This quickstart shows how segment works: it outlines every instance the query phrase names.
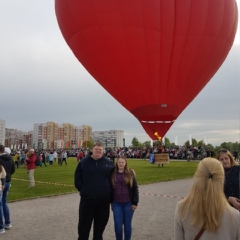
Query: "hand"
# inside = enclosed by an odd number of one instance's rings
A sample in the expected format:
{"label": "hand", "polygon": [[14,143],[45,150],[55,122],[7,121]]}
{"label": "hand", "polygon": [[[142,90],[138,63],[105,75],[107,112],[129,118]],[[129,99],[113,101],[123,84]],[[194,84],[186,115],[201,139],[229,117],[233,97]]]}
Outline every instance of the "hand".
{"label": "hand", "polygon": [[137,209],[137,206],[136,205],[132,205],[131,207],[131,211],[132,209],[133,211]]}
{"label": "hand", "polygon": [[240,200],[237,198],[233,197],[229,197],[228,200],[228,201],[232,206],[238,210],[240,210]]}

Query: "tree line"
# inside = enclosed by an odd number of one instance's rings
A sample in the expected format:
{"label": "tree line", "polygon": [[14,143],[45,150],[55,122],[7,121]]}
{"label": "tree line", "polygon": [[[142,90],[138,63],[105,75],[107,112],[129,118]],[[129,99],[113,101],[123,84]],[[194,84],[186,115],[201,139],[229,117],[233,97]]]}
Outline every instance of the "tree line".
{"label": "tree line", "polygon": [[[203,140],[197,141],[196,139],[192,138],[192,143],[190,144],[189,140],[184,143],[184,146],[188,148],[204,148],[210,151],[218,152],[221,149],[227,149],[231,152],[235,151],[236,149],[239,153],[240,151],[240,143],[238,142],[224,142],[222,143],[218,146],[214,146],[211,144],[205,144]],[[177,148],[181,147],[179,145],[175,145],[175,143],[169,142],[171,141],[167,138],[166,137],[163,145],[162,141],[157,140],[153,141],[153,146],[151,146],[151,142],[150,141],[146,141],[142,143],[138,141],[138,140],[135,136],[132,140],[132,146],[130,147],[135,147],[142,148],[146,147],[146,148],[163,146],[164,144],[164,147],[169,149],[172,148]]]}

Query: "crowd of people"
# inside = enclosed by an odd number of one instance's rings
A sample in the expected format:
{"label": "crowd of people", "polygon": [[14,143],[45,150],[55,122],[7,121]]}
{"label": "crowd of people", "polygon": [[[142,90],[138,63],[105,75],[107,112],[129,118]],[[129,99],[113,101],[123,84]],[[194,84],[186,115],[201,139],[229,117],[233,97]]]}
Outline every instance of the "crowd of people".
{"label": "crowd of people", "polygon": [[[67,164],[67,159],[70,155],[71,157],[70,151],[64,150],[66,149],[50,150],[37,150],[33,149],[36,156],[36,166],[41,166],[39,167],[46,166],[44,167],[48,166],[45,164],[48,163],[48,165],[52,165],[55,163],[56,163],[61,166],[64,162],[66,166]],[[30,153],[30,149],[24,150],[26,149],[22,150],[16,151],[11,154],[13,157],[14,162],[16,166],[16,168],[19,168],[21,164],[22,165],[26,164],[27,155]],[[74,153],[74,157],[76,154],[77,153]]]}
{"label": "crowd of people", "polygon": [[[160,146],[158,147],[145,147],[141,148],[137,147],[132,147],[104,148],[104,155],[111,159],[113,161],[121,155],[125,155],[127,159],[128,158],[140,159],[145,160],[149,159],[151,153],[169,153],[169,159],[192,160],[200,160],[207,157],[215,157],[216,155],[215,151],[210,150],[205,147],[190,147],[182,146],[167,148],[164,146]],[[47,164],[52,165],[57,162],[61,166],[64,162],[67,166],[67,158],[71,157],[75,157],[77,161],[78,161],[85,157],[89,154],[91,154],[91,149],[87,148],[78,148],[74,149],[54,149],[42,150],[35,149],[37,159],[36,166],[46,166],[46,162]],[[24,150],[18,150],[11,153],[14,159],[17,168],[24,163],[25,157],[28,150],[22,149]],[[234,150],[232,154],[237,161],[239,157],[237,150]]]}

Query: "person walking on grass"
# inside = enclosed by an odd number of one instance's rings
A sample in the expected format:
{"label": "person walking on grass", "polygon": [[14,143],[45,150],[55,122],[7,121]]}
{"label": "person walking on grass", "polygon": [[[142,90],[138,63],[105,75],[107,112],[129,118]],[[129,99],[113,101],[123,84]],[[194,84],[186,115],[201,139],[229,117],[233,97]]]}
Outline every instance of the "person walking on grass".
{"label": "person walking on grass", "polygon": [[62,158],[60,166],[61,164],[61,167],[64,161],[66,166],[67,164],[67,152],[64,150],[62,154]]}

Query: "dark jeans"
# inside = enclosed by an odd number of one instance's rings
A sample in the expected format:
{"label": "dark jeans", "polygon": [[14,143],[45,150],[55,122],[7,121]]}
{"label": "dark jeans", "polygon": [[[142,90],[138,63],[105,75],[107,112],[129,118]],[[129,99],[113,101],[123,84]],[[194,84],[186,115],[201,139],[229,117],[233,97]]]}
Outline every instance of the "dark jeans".
{"label": "dark jeans", "polygon": [[99,200],[89,199],[82,199],[80,200],[79,213],[78,233],[79,235],[78,240],[87,240],[89,239],[89,235],[92,223],[94,220],[93,229],[93,240],[103,240],[102,236],[108,221],[110,212],[110,204],[107,202],[100,202]]}
{"label": "dark jeans", "polygon": [[63,163],[64,161],[66,166],[67,164],[66,158],[62,158],[60,165],[64,164]]}

